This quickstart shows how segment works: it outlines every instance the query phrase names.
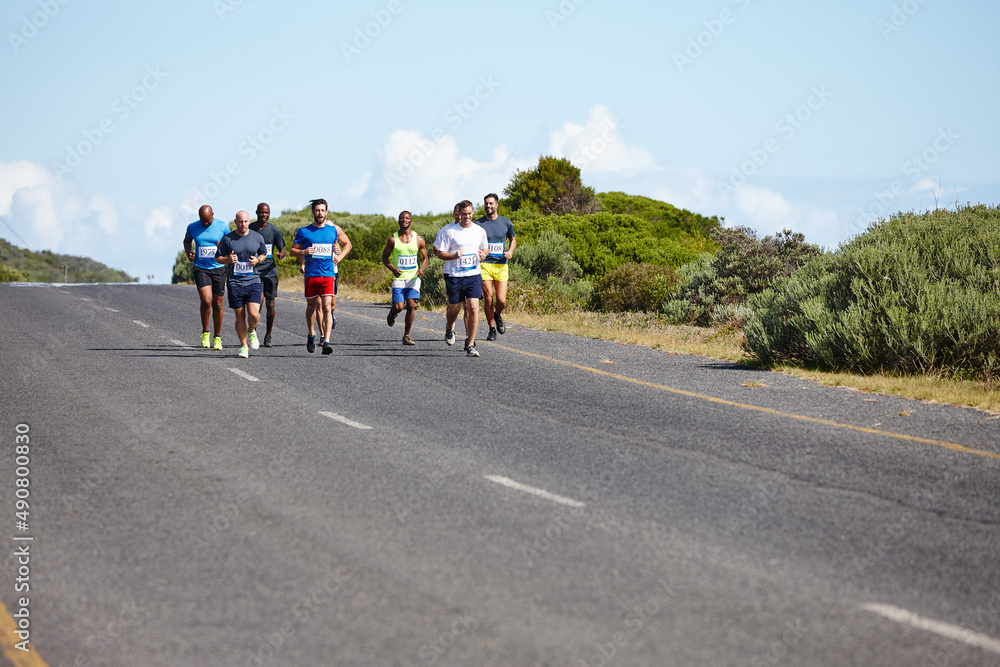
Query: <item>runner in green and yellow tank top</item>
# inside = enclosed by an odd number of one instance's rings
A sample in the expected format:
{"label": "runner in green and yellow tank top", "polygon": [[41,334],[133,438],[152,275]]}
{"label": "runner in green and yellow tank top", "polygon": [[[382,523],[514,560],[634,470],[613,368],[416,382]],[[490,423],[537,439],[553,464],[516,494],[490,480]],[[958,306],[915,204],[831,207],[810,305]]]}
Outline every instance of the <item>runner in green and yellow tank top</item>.
{"label": "runner in green and yellow tank top", "polygon": [[392,286],[392,305],[386,319],[390,327],[394,325],[396,317],[405,307],[406,311],[403,345],[414,345],[410,335],[420,294],[421,279],[428,262],[428,255],[424,239],[411,230],[412,217],[409,211],[402,211],[398,217],[399,230],[388,239],[382,253],[382,262],[394,275]]}

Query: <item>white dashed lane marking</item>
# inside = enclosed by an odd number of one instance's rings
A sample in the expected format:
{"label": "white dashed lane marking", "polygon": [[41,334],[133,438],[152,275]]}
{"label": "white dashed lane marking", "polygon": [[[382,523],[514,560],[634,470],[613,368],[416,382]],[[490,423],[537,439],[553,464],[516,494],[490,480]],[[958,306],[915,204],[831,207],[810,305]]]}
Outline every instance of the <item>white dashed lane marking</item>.
{"label": "white dashed lane marking", "polygon": [[585,503],[552,493],[544,490],[519,483],[506,477],[494,475],[485,475],[485,478],[495,483],[520,491],[541,497],[554,502],[568,506],[578,508],[585,506]]}
{"label": "white dashed lane marking", "polygon": [[922,617],[905,609],[885,604],[864,604],[861,609],[880,615],[893,621],[942,636],[952,640],[975,646],[994,653],[1000,654],[1000,641],[990,636],[948,623]]}
{"label": "white dashed lane marking", "polygon": [[241,377],[248,381],[255,382],[261,381],[256,377],[236,368],[229,368],[228,370]]}
{"label": "white dashed lane marking", "polygon": [[364,430],[369,430],[373,427],[352,420],[337,413],[321,411],[319,414],[357,429]]}

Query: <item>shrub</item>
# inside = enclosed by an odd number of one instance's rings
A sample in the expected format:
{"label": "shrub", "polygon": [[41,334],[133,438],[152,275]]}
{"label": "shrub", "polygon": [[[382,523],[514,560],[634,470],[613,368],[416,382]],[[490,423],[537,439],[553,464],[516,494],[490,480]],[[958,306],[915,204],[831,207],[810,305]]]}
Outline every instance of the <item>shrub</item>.
{"label": "shrub", "polygon": [[537,243],[520,245],[510,261],[511,269],[524,269],[517,272],[523,281],[532,276],[541,280],[547,280],[551,275],[564,282],[571,282],[582,275],[582,269],[572,258],[572,251],[569,241],[563,236],[552,230],[545,230],[539,237]]}
{"label": "shrub", "polygon": [[[736,308],[750,297],[767,289],[776,278],[790,275],[810,259],[818,256],[823,252],[819,247],[805,242],[802,234],[784,230],[777,235],[758,240],[754,230],[744,227],[717,229],[712,235],[720,250],[709,259],[703,255],[679,271],[684,278],[676,297],[690,302],[699,309],[696,324],[705,325],[734,318],[741,319],[746,315],[746,309]],[[724,310],[717,316],[713,314],[720,308]]]}
{"label": "shrub", "polygon": [[650,264],[626,263],[611,271],[595,284],[590,303],[595,310],[618,312],[641,311],[660,311],[664,303],[668,298],[678,279],[672,268]]}
{"label": "shrub", "polygon": [[523,209],[548,215],[570,213],[591,213],[599,210],[600,204],[593,189],[582,185],[580,174],[580,169],[573,166],[568,159],[542,156],[535,168],[516,172],[509,183],[504,189],[504,205],[512,211]]}
{"label": "shrub", "polygon": [[779,281],[750,302],[756,313],[746,324],[744,347],[765,362],[792,360],[816,363],[829,368],[859,372],[938,373],[995,381],[1000,375],[997,353],[1000,348],[1000,208],[978,206],[961,208],[955,212],[940,211],[903,214],[872,224],[865,233],[842,245],[837,252],[809,263],[790,278]]}

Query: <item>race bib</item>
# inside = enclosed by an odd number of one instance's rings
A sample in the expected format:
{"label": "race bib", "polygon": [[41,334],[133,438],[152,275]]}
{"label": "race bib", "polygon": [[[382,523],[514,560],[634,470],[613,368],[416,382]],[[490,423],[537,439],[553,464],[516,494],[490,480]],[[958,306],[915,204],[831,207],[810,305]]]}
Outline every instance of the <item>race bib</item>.
{"label": "race bib", "polygon": [[237,276],[241,276],[252,275],[255,271],[248,261],[244,262],[238,261],[233,264],[233,274]]}
{"label": "race bib", "polygon": [[313,257],[333,257],[333,244],[315,244],[312,246],[314,249]]}
{"label": "race bib", "polygon": [[475,272],[479,266],[479,257],[478,253],[473,253],[469,254],[463,254],[457,261],[457,265],[458,267],[455,273],[462,274],[470,274]]}
{"label": "race bib", "polygon": [[213,245],[214,246],[198,246],[197,251],[197,259],[210,259],[214,262],[217,250],[217,247]]}
{"label": "race bib", "polygon": [[417,268],[417,255],[399,255],[397,263],[397,268],[401,271],[411,270]]}
{"label": "race bib", "polygon": [[273,244],[265,244],[266,248],[266,255],[268,259],[272,258],[272,250]]}
{"label": "race bib", "polygon": [[503,257],[505,249],[505,245],[503,241],[496,243],[488,243],[489,247],[488,252],[489,256],[497,258]]}

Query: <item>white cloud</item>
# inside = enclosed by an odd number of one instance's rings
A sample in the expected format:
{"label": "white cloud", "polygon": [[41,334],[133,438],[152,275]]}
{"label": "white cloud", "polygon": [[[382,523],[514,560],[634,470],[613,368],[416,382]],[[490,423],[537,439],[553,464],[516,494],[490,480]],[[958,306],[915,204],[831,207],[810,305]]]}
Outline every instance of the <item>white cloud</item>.
{"label": "white cloud", "polygon": [[483,162],[460,155],[456,139],[448,135],[438,135],[436,142],[419,132],[399,129],[393,132],[386,143],[375,154],[373,172],[365,176],[349,188],[348,195],[362,206],[395,217],[400,210],[445,212],[450,211],[455,202],[466,198],[478,202],[488,192],[499,191],[505,186],[516,169],[529,167],[532,163],[519,162],[511,158],[503,145],[495,147],[491,161]]}
{"label": "white cloud", "polygon": [[558,130],[550,134],[550,151],[554,156],[567,158],[585,174],[620,173],[638,173],[657,169],[653,155],[647,151],[627,144],[621,134],[618,121],[608,107],[598,104],[590,109],[585,127],[568,121]]}
{"label": "white cloud", "polygon": [[89,257],[135,276],[145,276],[156,273],[159,280],[169,280],[169,270],[180,247],[185,223],[176,207],[154,209],[147,214],[131,212],[127,217],[135,221],[130,229],[122,223],[122,217],[114,201],[102,193],[85,194],[73,178],[60,179],[47,166],[27,160],[11,162],[0,162],[0,211],[15,234],[10,234],[6,226],[0,228],[0,232],[17,246],[27,245],[33,251],[49,250],[55,253]]}
{"label": "white cloud", "polygon": [[747,185],[743,185],[735,189],[736,202],[740,212],[754,221],[768,223],[775,221],[788,219],[792,210],[790,203],[779,193],[765,188],[759,188]]}

